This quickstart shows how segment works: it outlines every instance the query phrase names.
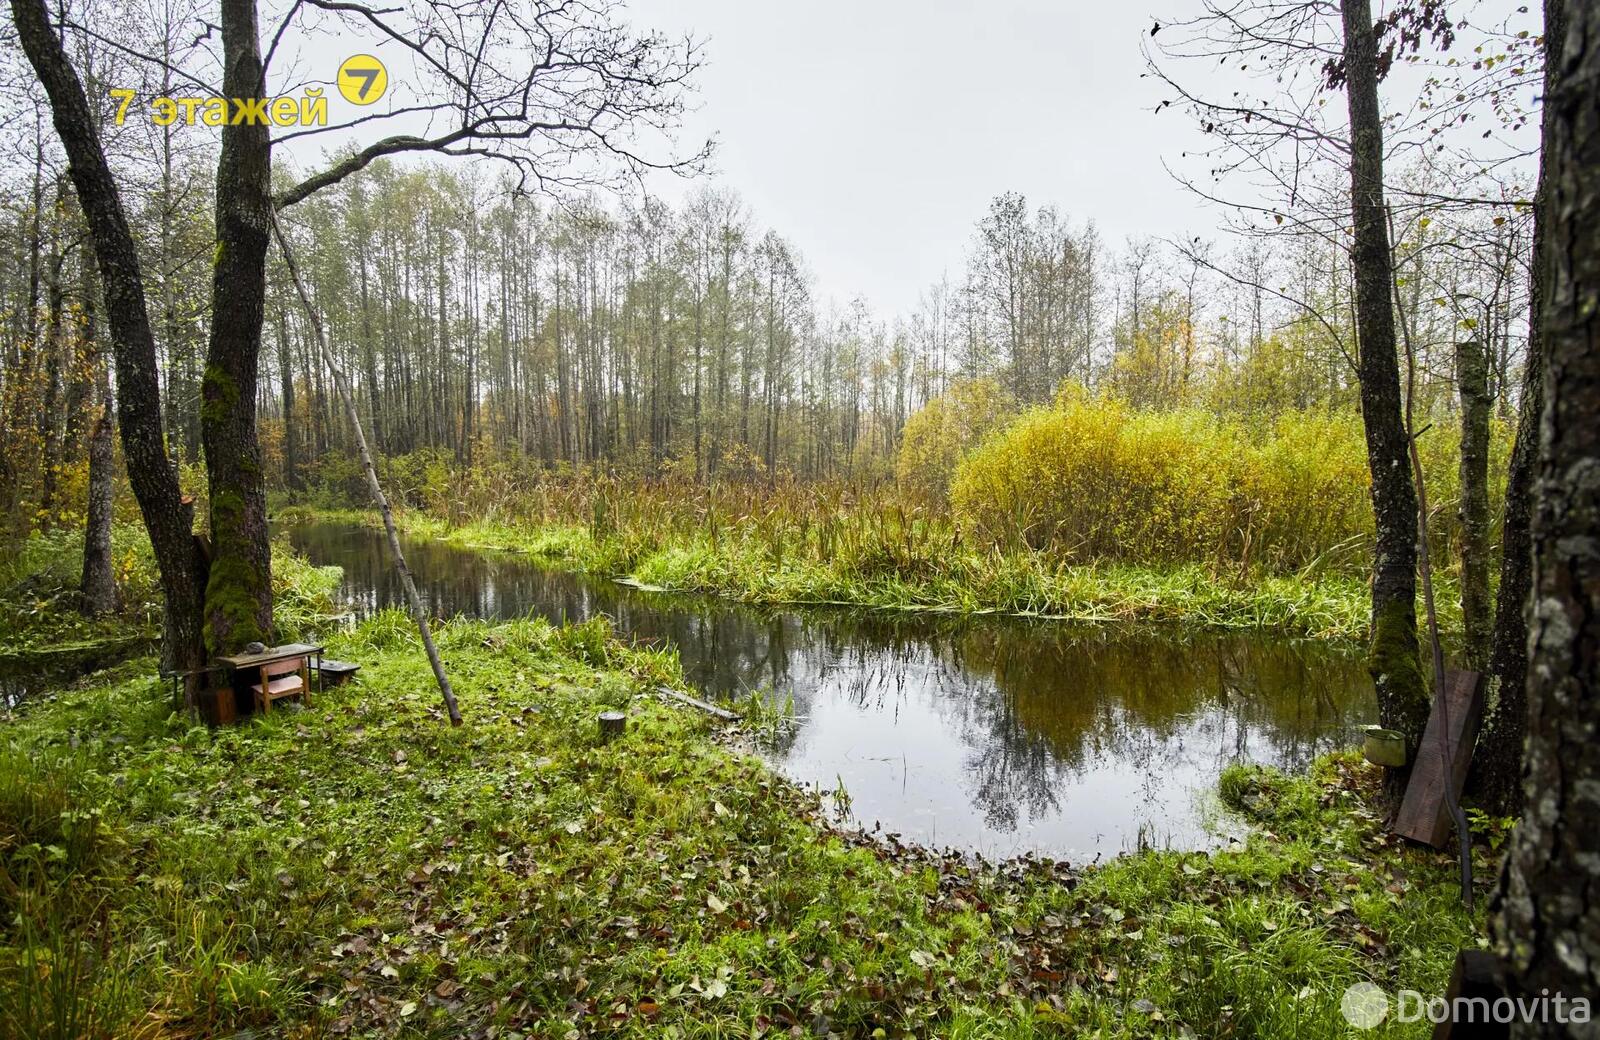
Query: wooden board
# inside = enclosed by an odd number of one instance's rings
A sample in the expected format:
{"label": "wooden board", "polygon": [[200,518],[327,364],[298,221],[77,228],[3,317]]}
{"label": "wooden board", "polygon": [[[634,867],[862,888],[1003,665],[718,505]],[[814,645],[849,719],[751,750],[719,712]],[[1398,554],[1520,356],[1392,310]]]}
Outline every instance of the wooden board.
{"label": "wooden board", "polygon": [[[1446,783],[1458,799],[1464,787],[1483,707],[1484,678],[1477,672],[1447,670],[1443,698],[1435,698],[1399,811],[1391,828],[1392,833],[1440,849],[1448,840],[1453,824],[1447,805]],[[1448,761],[1441,744],[1441,733],[1447,729]],[[1441,717],[1441,699],[1447,719]]]}
{"label": "wooden board", "polygon": [[215,659],[218,663],[237,670],[256,668],[262,665],[275,663],[290,658],[319,655],[324,647],[318,645],[299,643],[293,643],[269,648],[260,654],[243,654],[220,656]]}
{"label": "wooden board", "polygon": [[689,696],[667,688],[663,687],[658,689],[659,693],[681,703],[691,706],[726,721],[738,721],[740,717],[738,714],[703,700]]}

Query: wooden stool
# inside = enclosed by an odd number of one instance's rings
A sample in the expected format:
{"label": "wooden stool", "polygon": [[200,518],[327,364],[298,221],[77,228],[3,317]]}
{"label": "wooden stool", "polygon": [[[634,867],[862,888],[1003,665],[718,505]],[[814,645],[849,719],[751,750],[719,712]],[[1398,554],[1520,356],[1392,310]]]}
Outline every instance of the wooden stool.
{"label": "wooden stool", "polygon": [[257,705],[263,713],[270,713],[272,701],[299,694],[304,705],[310,707],[309,657],[303,656],[260,665],[260,683],[251,686]]}
{"label": "wooden stool", "polygon": [[348,662],[331,659],[323,659],[318,662],[318,672],[320,681],[324,684],[340,685],[352,679],[360,669],[360,665]]}

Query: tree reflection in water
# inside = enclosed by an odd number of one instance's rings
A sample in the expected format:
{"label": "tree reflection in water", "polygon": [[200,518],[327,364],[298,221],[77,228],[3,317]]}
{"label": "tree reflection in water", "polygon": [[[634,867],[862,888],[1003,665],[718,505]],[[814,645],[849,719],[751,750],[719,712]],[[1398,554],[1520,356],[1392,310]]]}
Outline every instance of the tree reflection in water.
{"label": "tree reflection in water", "polygon": [[[560,622],[607,614],[622,637],[677,648],[687,680],[706,694],[729,699],[757,691],[792,700],[800,720],[768,754],[797,780],[830,788],[843,780],[858,819],[918,840],[996,854],[1037,851],[1078,859],[1121,852],[1147,836],[1180,847],[1204,847],[1218,839],[1205,822],[1204,798],[1224,764],[1243,759],[1299,768],[1320,751],[1350,742],[1352,728],[1376,714],[1360,659],[1312,644],[1237,632],[1181,632],[1143,627],[870,612],[754,609],[719,599],[647,592],[550,568],[515,555],[478,553],[433,543],[411,543],[406,549],[424,599],[435,614],[504,618],[535,614]],[[358,612],[402,603],[379,533],[348,526],[304,525],[292,529],[292,542],[315,561],[345,567],[344,594]]]}

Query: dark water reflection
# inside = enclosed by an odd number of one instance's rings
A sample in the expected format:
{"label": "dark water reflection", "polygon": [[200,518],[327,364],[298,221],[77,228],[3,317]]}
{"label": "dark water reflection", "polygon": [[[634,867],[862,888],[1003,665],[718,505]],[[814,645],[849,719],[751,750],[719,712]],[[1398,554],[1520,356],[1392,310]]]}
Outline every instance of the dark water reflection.
{"label": "dark water reflection", "polygon": [[[1194,849],[1218,841],[1209,796],[1221,767],[1237,759],[1300,767],[1319,752],[1350,742],[1353,728],[1375,716],[1375,701],[1358,658],[1311,644],[1240,633],[1184,633],[1130,626],[1089,627],[1018,619],[909,616],[877,612],[760,610],[713,598],[643,591],[538,565],[525,558],[412,541],[405,547],[421,592],[434,614],[505,618],[536,614],[558,622],[608,614],[622,636],[676,647],[690,683],[711,696],[730,697],[761,689],[792,700],[801,721],[770,754],[776,765],[798,780],[832,789],[842,780],[857,819],[921,841],[1002,855],[1034,850],[1081,861],[1126,850],[1142,840]],[[317,563],[344,567],[344,595],[358,612],[402,603],[379,533],[345,526],[305,525],[292,529],[293,544]]]}

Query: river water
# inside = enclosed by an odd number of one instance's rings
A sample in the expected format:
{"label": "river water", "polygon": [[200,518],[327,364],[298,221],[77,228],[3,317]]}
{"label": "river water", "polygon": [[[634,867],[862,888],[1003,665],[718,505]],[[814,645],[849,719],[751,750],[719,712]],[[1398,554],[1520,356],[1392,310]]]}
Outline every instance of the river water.
{"label": "river water", "polygon": [[[557,622],[607,615],[621,637],[677,648],[687,680],[709,699],[742,698],[754,690],[793,703],[797,721],[766,754],[776,767],[799,782],[847,791],[854,820],[924,843],[1001,856],[1033,851],[1082,863],[1147,844],[1193,849],[1215,846],[1235,827],[1215,807],[1214,784],[1223,766],[1241,760],[1298,768],[1323,751],[1355,742],[1355,727],[1376,717],[1375,698],[1358,655],[1255,633],[1192,631],[1130,625],[1091,626],[991,616],[964,618],[871,611],[753,608],[718,598],[641,590],[543,565],[519,555],[466,550],[433,542],[408,541],[404,547],[425,601],[435,615],[503,619],[535,614]],[[404,602],[379,531],[346,525],[308,524],[290,528],[291,541],[314,562],[344,568],[342,595],[358,614]]]}

